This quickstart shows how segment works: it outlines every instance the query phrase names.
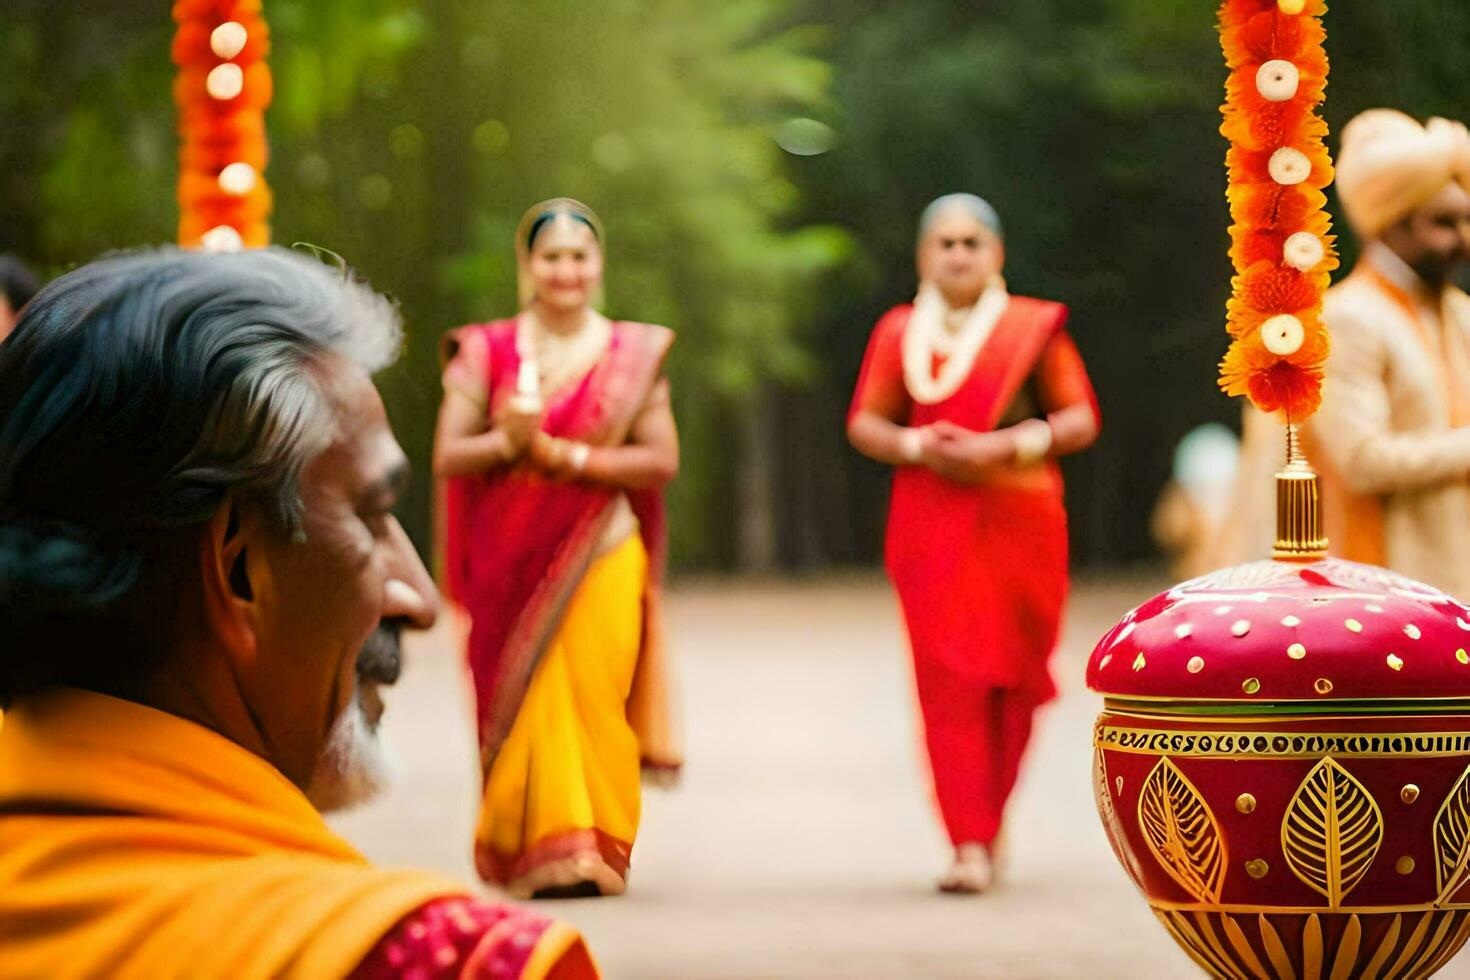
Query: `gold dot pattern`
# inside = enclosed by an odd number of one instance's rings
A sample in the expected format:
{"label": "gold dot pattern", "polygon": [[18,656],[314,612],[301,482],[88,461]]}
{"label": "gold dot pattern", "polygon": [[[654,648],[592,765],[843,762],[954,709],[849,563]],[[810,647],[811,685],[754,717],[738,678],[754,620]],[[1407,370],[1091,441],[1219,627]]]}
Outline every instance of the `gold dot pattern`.
{"label": "gold dot pattern", "polygon": [[1203,669],[1205,665],[1205,661],[1202,657],[1196,656],[1190,659],[1187,664],[1187,669],[1189,673],[1194,674],[1200,673]]}
{"label": "gold dot pattern", "polygon": [[1248,695],[1255,695],[1261,690],[1261,683],[1258,678],[1251,677],[1245,680],[1242,685],[1243,692]]}
{"label": "gold dot pattern", "polygon": [[1249,793],[1241,793],[1236,800],[1236,807],[1239,812],[1243,814],[1251,814],[1256,808],[1257,802],[1254,796]]}
{"label": "gold dot pattern", "polygon": [[1295,643],[1288,647],[1287,653],[1290,658],[1294,660],[1300,660],[1304,659],[1307,653],[1305,646],[1299,643]]}

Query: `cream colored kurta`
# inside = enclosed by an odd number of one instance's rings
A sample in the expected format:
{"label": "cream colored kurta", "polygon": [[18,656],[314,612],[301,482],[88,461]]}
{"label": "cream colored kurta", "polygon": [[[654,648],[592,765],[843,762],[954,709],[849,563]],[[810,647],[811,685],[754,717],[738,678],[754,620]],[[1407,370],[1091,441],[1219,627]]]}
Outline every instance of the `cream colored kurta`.
{"label": "cream colored kurta", "polygon": [[[1470,297],[1454,287],[1445,289],[1438,303],[1412,269],[1382,244],[1374,243],[1365,250],[1362,268],[1328,291],[1323,316],[1333,339],[1322,408],[1307,432],[1323,466],[1348,493],[1375,499],[1380,511],[1383,561],[1395,571],[1470,600],[1470,427],[1453,427],[1449,379],[1466,377],[1460,360],[1470,348]],[[1218,555],[1221,565],[1264,556],[1270,547],[1274,525],[1274,490],[1269,476],[1281,463],[1283,437],[1280,424],[1248,409],[1238,492],[1238,520]],[[1342,511],[1328,501],[1329,535],[1343,541],[1347,532],[1331,520]],[[1381,280],[1386,280],[1414,299],[1415,318]]]}

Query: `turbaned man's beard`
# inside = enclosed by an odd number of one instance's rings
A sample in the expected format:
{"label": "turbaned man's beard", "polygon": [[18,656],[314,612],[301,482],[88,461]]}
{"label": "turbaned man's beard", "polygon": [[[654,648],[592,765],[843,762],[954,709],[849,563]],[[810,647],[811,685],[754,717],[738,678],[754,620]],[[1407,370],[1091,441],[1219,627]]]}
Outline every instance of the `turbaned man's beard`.
{"label": "turbaned man's beard", "polygon": [[396,767],[392,752],[382,739],[379,726],[384,709],[379,687],[396,683],[401,670],[400,623],[384,621],[370,636],[359,653],[356,666],[357,689],[352,699],[334,721],[307,787],[306,794],[314,806],[322,812],[338,812],[359,806],[374,799],[391,784]]}

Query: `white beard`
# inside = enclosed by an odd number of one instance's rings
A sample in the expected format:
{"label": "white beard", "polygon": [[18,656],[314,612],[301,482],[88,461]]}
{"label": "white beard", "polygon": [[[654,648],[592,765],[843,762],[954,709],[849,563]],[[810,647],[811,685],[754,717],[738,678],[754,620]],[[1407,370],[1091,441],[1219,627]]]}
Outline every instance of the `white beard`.
{"label": "white beard", "polygon": [[364,692],[361,688],[334,722],[306,790],[307,799],[321,812],[341,812],[369,802],[385,790],[392,781],[395,766],[392,752],[382,739],[377,727],[367,719],[363,705]]}

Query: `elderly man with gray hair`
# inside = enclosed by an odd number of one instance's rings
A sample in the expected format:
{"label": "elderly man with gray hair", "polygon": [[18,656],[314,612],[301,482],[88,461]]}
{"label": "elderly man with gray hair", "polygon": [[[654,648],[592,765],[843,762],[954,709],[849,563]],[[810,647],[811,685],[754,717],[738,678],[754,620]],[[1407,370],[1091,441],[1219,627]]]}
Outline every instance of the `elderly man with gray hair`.
{"label": "elderly man with gray hair", "polygon": [[386,299],[305,257],[281,250],[207,256],[170,250],[109,258],[64,275],[36,295],[0,352],[0,704],[0,946],[7,976],[340,976],[591,977],[597,971],[578,933],[561,923],[469,896],[463,887],[425,872],[378,870],[328,829],[317,809],[356,803],[377,786],[378,685],[397,676],[399,629],[433,624],[438,594],[393,512],[408,470],[369,375],[392,360],[401,342],[396,313]]}

